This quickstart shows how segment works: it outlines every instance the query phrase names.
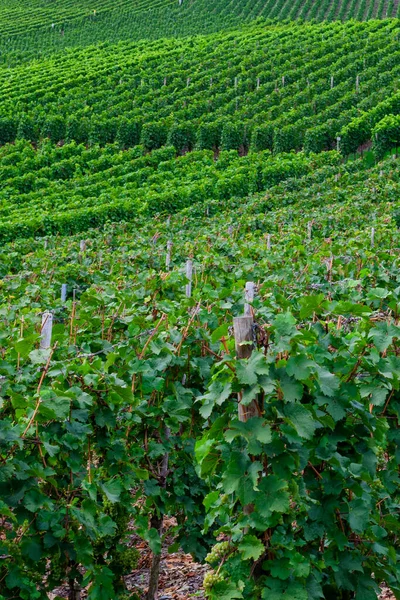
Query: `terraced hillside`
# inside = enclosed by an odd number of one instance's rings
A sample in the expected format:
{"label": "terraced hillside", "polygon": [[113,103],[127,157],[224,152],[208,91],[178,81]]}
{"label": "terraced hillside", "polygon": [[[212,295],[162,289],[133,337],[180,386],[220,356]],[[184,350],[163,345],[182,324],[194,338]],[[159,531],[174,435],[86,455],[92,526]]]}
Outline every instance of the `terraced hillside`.
{"label": "terraced hillside", "polygon": [[[210,600],[375,600],[400,599],[400,346],[400,169],[400,96],[399,3],[394,0],[274,0],[92,1],[0,0],[0,600],[156,600],[161,556],[181,550],[207,566],[200,597]],[[171,598],[166,580],[160,598]],[[178,600],[190,600],[183,587]]]}

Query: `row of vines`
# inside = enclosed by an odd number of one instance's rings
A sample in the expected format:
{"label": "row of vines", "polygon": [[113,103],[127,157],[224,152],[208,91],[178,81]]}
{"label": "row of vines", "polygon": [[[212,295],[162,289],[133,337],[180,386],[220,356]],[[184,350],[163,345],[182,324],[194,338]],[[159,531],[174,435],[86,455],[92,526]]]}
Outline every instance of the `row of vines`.
{"label": "row of vines", "polygon": [[[165,516],[175,516],[174,544],[211,565],[203,585],[208,599],[376,599],[382,580],[400,595],[398,564],[399,456],[399,347],[398,164],[392,157],[372,169],[358,161],[321,166],[313,172],[284,180],[267,192],[247,199],[210,200],[207,206],[198,203],[166,218],[161,214],[86,232],[84,245],[81,236],[18,240],[3,246],[1,254],[0,359],[0,494],[1,534],[0,598],[41,599],[63,583],[69,586],[71,598],[84,586],[90,600],[139,598],[144,590],[127,588],[126,577],[136,566],[144,541],[157,557],[164,542],[162,523]],[[255,282],[253,351],[250,359],[236,359],[232,319],[244,313],[244,283]],[[260,413],[245,424],[238,419],[238,397],[243,409],[257,401]],[[54,326],[48,347],[42,343],[43,314],[50,310]],[[187,298],[185,264],[189,257],[193,262],[192,293]],[[171,259],[165,264],[168,240]]]}

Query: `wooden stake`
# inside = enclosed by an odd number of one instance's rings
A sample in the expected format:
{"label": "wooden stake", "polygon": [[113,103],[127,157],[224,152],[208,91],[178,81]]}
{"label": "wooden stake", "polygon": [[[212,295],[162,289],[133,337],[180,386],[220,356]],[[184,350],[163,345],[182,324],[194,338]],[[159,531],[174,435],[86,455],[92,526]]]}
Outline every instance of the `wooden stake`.
{"label": "wooden stake", "polygon": [[254,311],[252,305],[254,301],[255,293],[255,286],[254,282],[246,282],[245,289],[245,296],[244,315],[247,316],[252,316],[254,315]]}
{"label": "wooden stake", "polygon": [[308,239],[311,240],[312,236],[312,221],[309,221],[307,225],[308,235]]}
{"label": "wooden stake", "polygon": [[374,247],[374,243],[375,229],[373,226],[371,229],[371,248],[373,248]]}
{"label": "wooden stake", "polygon": [[332,75],[331,78],[330,84],[331,90],[334,86],[334,78]]}
{"label": "wooden stake", "polygon": [[267,250],[270,250],[271,248],[271,234],[267,234]]}
{"label": "wooden stake", "polygon": [[[237,358],[241,359],[245,359],[251,356],[253,349],[253,328],[254,322],[252,316],[245,316],[243,317],[237,317],[233,319],[234,327],[235,346]],[[245,422],[251,418],[251,417],[260,416],[260,410],[257,401],[253,400],[248,406],[244,406],[241,404],[242,392],[239,392],[238,397],[238,414],[239,420]],[[252,342],[250,344],[244,342]]]}
{"label": "wooden stake", "polygon": [[336,139],[337,143],[337,152],[340,152],[340,144],[341,138],[339,135]]}
{"label": "wooden stake", "polygon": [[188,280],[188,282],[186,285],[186,297],[190,299],[192,292],[192,282],[193,268],[193,264],[192,260],[188,259],[186,263],[186,276]]}
{"label": "wooden stake", "polygon": [[61,301],[64,302],[66,301],[67,293],[67,284],[62,284],[61,289]]}
{"label": "wooden stake", "polygon": [[257,81],[257,90],[260,89],[260,79],[258,76]]}
{"label": "wooden stake", "polygon": [[52,331],[53,317],[52,313],[48,311],[43,313],[42,318],[41,332],[40,349],[49,349],[51,346]]}
{"label": "wooden stake", "polygon": [[86,248],[86,242],[85,240],[81,240],[80,243],[80,250],[81,252],[85,252]]}

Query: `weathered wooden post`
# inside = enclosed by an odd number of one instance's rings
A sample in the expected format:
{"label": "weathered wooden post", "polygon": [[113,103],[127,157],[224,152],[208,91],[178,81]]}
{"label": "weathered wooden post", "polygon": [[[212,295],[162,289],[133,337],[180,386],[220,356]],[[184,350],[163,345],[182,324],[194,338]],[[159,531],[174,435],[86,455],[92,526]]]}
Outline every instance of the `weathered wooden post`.
{"label": "weathered wooden post", "polygon": [[81,240],[80,243],[80,252],[85,252],[86,250],[86,240]]}
{"label": "weathered wooden post", "polygon": [[[251,356],[253,349],[253,331],[254,323],[253,316],[244,316],[233,318],[236,355],[238,359],[245,359]],[[252,400],[250,404],[246,406],[241,405],[242,392],[239,392],[238,397],[238,414],[239,420],[245,422],[249,420],[250,418],[260,416],[260,410],[256,400]]]}
{"label": "weathered wooden post", "polygon": [[46,310],[42,315],[41,332],[40,349],[49,349],[51,346],[52,331],[53,317],[52,313]]}
{"label": "weathered wooden post", "polygon": [[312,221],[309,221],[307,225],[308,239],[311,240],[312,238]]}
{"label": "weathered wooden post", "polygon": [[371,248],[375,247],[374,246],[375,229],[373,226],[371,229]]}
{"label": "weathered wooden post", "polygon": [[271,248],[271,234],[267,234],[267,250],[270,250]]}
{"label": "weathered wooden post", "polygon": [[186,263],[186,277],[188,281],[186,285],[186,297],[190,299],[192,292],[192,284],[193,268],[193,264],[192,260],[188,259]]}
{"label": "weathered wooden post", "polygon": [[330,84],[331,90],[334,86],[334,78],[335,77],[331,76]]}
{"label": "weathered wooden post", "polygon": [[357,74],[356,81],[356,91],[358,94],[359,90],[360,80],[360,76],[358,75]]}
{"label": "weathered wooden post", "polygon": [[247,316],[252,316],[254,315],[254,311],[252,305],[254,301],[255,293],[255,286],[254,282],[246,282],[245,289],[245,296],[244,315]]}
{"label": "weathered wooden post", "polygon": [[257,90],[261,89],[260,88],[260,79],[258,76],[257,81]]}
{"label": "weathered wooden post", "polygon": [[340,145],[341,137],[339,136],[338,135],[336,139],[337,145],[337,152],[340,152]]}
{"label": "weathered wooden post", "polygon": [[64,302],[66,301],[67,293],[67,284],[62,284],[61,289],[61,301]]}

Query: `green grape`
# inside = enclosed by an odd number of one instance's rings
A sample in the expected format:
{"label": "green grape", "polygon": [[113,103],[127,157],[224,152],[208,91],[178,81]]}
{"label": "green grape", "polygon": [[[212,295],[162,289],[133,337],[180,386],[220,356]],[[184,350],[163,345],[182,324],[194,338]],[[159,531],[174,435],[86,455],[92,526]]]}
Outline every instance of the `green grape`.
{"label": "green grape", "polygon": [[223,576],[212,571],[205,573],[205,575],[203,581],[203,586],[205,591],[207,592],[211,591],[212,587],[216,585],[217,583],[221,583],[223,580]]}

